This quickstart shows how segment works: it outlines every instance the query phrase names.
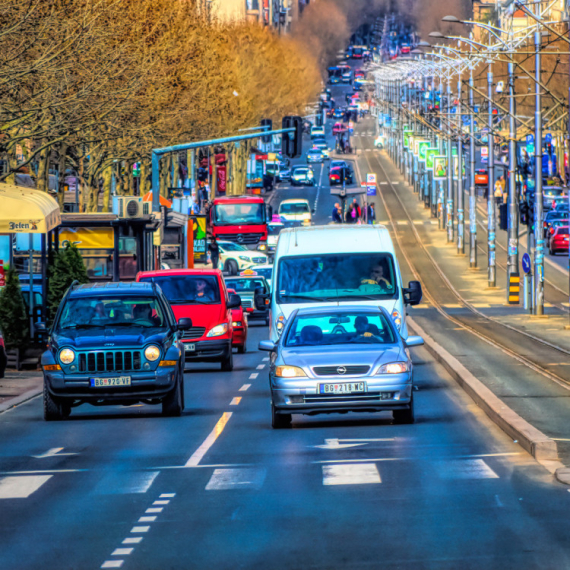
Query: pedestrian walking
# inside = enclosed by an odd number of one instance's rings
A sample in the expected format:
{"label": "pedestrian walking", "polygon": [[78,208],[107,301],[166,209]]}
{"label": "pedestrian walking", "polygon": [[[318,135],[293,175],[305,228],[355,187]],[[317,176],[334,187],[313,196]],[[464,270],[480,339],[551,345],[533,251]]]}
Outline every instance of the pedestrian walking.
{"label": "pedestrian walking", "polygon": [[359,204],[356,198],[354,198],[353,203],[354,208],[355,212],[356,221],[358,221],[362,216],[362,212]]}
{"label": "pedestrian walking", "polygon": [[350,204],[348,209],[346,213],[346,220],[345,218],[346,223],[352,224],[356,223],[356,219],[357,213],[355,209],[353,204]]}
{"label": "pedestrian walking", "polygon": [[499,178],[495,183],[495,188],[494,195],[495,201],[498,207],[502,202],[503,194],[503,190],[501,181]]}
{"label": "pedestrian walking", "polygon": [[341,207],[339,203],[335,203],[332,212],[332,219],[333,223],[338,223],[338,224],[342,223],[342,214]]}
{"label": "pedestrian walking", "polygon": [[376,221],[376,216],[375,207],[374,203],[370,203],[367,208],[367,223],[371,225],[373,225]]}
{"label": "pedestrian walking", "polygon": [[208,236],[208,249],[210,253],[213,269],[217,269],[219,262],[219,248],[216,240],[211,232]]}

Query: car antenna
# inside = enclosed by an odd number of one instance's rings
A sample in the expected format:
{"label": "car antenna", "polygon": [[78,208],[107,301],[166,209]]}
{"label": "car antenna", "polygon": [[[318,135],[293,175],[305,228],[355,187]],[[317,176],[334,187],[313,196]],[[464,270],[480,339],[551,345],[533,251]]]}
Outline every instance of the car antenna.
{"label": "car antenna", "polygon": [[71,283],[70,288],[72,290],[76,287],[80,285],[79,281],[76,279]]}

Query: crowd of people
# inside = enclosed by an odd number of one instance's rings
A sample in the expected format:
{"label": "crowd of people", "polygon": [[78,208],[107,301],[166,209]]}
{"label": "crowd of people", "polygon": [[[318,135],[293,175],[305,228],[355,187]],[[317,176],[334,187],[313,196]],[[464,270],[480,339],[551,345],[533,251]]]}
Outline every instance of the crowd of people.
{"label": "crowd of people", "polygon": [[362,208],[355,197],[344,213],[340,203],[335,203],[332,212],[332,222],[338,224],[344,223],[353,224],[368,224],[373,225],[376,221],[376,213],[374,203],[367,203]]}

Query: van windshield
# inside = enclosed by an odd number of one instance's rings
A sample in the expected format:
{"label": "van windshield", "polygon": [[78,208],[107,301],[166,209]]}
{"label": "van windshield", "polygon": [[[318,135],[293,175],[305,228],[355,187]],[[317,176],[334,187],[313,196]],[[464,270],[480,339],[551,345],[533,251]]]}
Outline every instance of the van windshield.
{"label": "van windshield", "polygon": [[146,282],[153,281],[160,286],[166,297],[172,305],[201,304],[220,304],[220,287],[216,275],[170,275],[166,276],[145,277],[141,278],[141,282]]}
{"label": "van windshield", "polygon": [[215,206],[213,220],[215,225],[258,224],[265,224],[266,220],[264,203],[223,203]]}
{"label": "van windshield", "polygon": [[398,294],[398,284],[392,256],[388,253],[374,254],[367,253],[363,254],[344,253],[336,254],[284,257],[278,263],[278,282],[275,288],[278,304],[294,304],[310,302],[364,300],[378,300],[396,298]]}

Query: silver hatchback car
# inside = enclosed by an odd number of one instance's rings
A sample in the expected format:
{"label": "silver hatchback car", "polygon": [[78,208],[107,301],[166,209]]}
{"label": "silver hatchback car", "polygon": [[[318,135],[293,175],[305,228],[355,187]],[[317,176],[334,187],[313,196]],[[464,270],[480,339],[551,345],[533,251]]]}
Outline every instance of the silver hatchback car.
{"label": "silver hatchback car", "polygon": [[270,341],[260,341],[259,349],[271,352],[269,372],[270,376],[272,428],[290,428],[293,413],[304,414],[393,411],[395,421],[402,423],[414,423],[414,409],[412,385],[412,362],[407,348],[424,344],[422,337],[410,336],[404,341],[400,336],[387,311],[383,307],[357,306],[302,308],[291,314],[277,343]]}

